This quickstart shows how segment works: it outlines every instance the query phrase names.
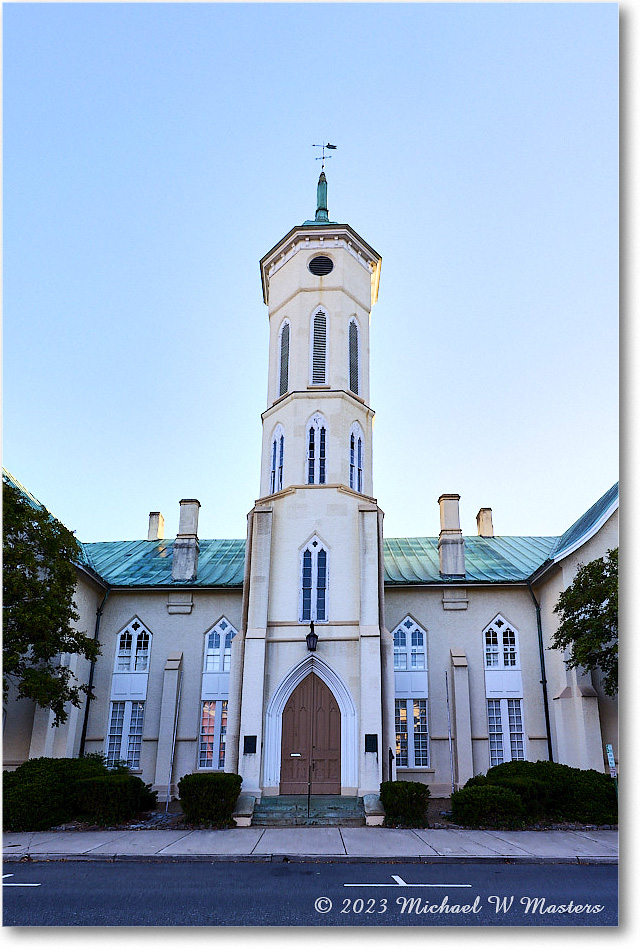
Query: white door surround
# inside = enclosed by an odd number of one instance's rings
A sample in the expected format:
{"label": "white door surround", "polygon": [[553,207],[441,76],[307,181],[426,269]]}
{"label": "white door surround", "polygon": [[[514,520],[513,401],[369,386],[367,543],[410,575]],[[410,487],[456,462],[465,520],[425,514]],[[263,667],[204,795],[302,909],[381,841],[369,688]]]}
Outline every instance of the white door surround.
{"label": "white door surround", "polygon": [[357,711],[350,692],[341,677],[324,661],[314,654],[309,654],[287,673],[274,692],[267,706],[265,724],[263,775],[263,788],[278,788],[280,784],[282,721],[283,710],[293,690],[313,671],[331,690],[338,704],[341,715],[341,788],[358,788],[357,727]]}

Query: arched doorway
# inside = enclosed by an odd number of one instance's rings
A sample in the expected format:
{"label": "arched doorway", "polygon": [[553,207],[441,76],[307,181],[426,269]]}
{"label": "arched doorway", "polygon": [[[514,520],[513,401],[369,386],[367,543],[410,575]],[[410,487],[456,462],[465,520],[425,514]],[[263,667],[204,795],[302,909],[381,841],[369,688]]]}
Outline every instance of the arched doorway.
{"label": "arched doorway", "polygon": [[312,794],[338,795],[341,791],[341,715],[337,701],[328,686],[315,673],[310,673],[292,692],[285,705],[282,716],[281,767],[280,794],[307,794],[310,781]]}

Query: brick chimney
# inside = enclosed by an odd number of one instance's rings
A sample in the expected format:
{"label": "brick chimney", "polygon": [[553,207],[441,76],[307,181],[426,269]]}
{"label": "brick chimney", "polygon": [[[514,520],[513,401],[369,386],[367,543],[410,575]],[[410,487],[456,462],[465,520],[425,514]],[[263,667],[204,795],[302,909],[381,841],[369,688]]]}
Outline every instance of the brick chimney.
{"label": "brick chimney", "polygon": [[460,496],[456,494],[444,494],[439,497],[438,501],[440,508],[440,531],[438,545],[440,572],[442,576],[465,576],[464,540],[460,526],[459,507]]}
{"label": "brick chimney", "polygon": [[481,508],[476,517],[478,536],[483,537],[493,537],[494,535],[492,519],[492,508]]}
{"label": "brick chimney", "polygon": [[187,581],[196,580],[199,549],[199,545],[197,532],[200,503],[197,499],[182,499],[180,503],[179,530],[173,545],[172,580]]}
{"label": "brick chimney", "polygon": [[148,541],[156,541],[164,539],[164,518],[160,512],[150,512],[149,514]]}

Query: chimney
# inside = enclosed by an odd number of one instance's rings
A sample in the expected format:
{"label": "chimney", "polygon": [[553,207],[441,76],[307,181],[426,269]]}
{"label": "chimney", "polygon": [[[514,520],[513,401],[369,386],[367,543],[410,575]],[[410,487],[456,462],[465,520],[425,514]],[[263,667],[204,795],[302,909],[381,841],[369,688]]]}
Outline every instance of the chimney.
{"label": "chimney", "polygon": [[180,503],[179,529],[173,547],[172,580],[185,581],[195,580],[197,575],[197,568],[199,549],[199,544],[197,534],[200,503],[197,499],[182,499]]}
{"label": "chimney", "polygon": [[493,537],[494,535],[492,519],[492,508],[481,508],[476,517],[478,536],[483,537]]}
{"label": "chimney", "polygon": [[154,541],[163,540],[164,536],[164,518],[160,512],[150,512],[149,514],[148,541]]}
{"label": "chimney", "polygon": [[459,511],[459,504],[460,496],[456,494],[444,494],[439,497],[438,501],[440,508],[440,531],[438,545],[440,572],[441,576],[465,576],[464,541],[460,526]]}

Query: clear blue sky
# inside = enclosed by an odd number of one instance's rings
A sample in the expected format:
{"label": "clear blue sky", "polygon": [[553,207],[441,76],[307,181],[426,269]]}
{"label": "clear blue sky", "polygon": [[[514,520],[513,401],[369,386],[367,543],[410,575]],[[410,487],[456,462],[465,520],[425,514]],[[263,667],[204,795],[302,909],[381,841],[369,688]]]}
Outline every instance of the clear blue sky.
{"label": "clear blue sky", "polygon": [[246,514],[259,494],[261,412],[266,408],[268,324],[257,261],[293,226],[313,215],[319,165],[310,143],[329,140],[339,147],[327,165],[330,218],[349,223],[383,256],[381,286],[371,325],[371,398],[375,418],[375,488],[388,536],[438,534],[438,494],[460,492],[463,532],[475,533],[475,512],[490,505],[499,534],[560,534],[617,479],[618,223],[618,9],[616,4],[10,4],[4,6],[4,465],[84,541],[144,538],[150,509],[164,512],[167,537],[176,533],[180,497],[200,498],[200,537],[244,537]]}

